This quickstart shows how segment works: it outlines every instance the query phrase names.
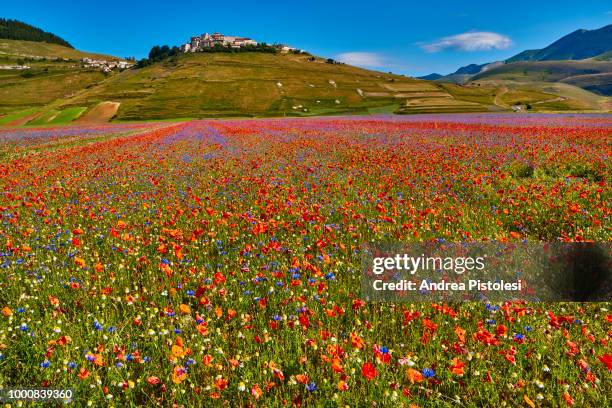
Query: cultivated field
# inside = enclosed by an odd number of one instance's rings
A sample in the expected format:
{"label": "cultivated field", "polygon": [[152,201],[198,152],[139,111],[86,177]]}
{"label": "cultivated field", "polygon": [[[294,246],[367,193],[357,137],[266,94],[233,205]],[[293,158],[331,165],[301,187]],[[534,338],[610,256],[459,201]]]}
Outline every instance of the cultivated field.
{"label": "cultivated field", "polygon": [[[612,117],[604,115],[468,115],[197,121],[168,124],[84,124],[64,127],[0,129],[0,386],[74,388],[77,406],[294,406],[529,406],[610,406],[612,313],[610,303],[386,304],[365,302],[360,293],[361,252],[365,243],[391,239],[401,242],[432,240],[464,241],[610,241]],[[474,91],[471,98],[492,97]],[[389,92],[412,92],[401,86]],[[316,86],[330,86],[326,78]],[[282,88],[292,86],[288,77]]]}

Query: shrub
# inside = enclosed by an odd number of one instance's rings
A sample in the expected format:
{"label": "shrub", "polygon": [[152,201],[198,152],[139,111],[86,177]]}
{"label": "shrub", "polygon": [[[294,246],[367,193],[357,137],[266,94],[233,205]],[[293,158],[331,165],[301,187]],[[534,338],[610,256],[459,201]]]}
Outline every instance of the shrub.
{"label": "shrub", "polygon": [[572,163],[567,165],[566,169],[569,176],[587,179],[595,182],[599,182],[604,179],[603,175],[591,164],[585,163]]}
{"label": "shrub", "polygon": [[514,178],[528,178],[533,176],[534,172],[534,167],[529,164],[521,162],[515,162],[510,165],[509,171]]}

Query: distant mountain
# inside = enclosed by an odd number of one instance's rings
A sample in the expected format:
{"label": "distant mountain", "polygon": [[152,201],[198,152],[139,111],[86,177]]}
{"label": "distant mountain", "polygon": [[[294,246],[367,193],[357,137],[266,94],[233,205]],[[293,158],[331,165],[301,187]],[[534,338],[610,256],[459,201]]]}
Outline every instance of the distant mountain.
{"label": "distant mountain", "polygon": [[471,75],[479,73],[482,69],[485,64],[481,65],[475,64],[470,64],[468,65],[460,68],[456,71],[455,71],[453,75],[458,74],[466,74]]}
{"label": "distant mountain", "polygon": [[454,83],[461,84],[470,80],[473,76],[487,71],[491,69],[495,68],[504,64],[504,61],[498,61],[494,62],[481,64],[470,64],[466,66],[459,68],[458,70],[451,74],[437,78],[436,80],[440,82],[449,82]]}
{"label": "distant mountain", "polygon": [[65,40],[51,33],[43,31],[41,29],[20,21],[0,18],[0,39],[19,40],[38,42],[44,42],[56,44],[71,48],[75,48]]}
{"label": "distant mountain", "polygon": [[428,80],[433,81],[443,77],[443,75],[437,73],[433,73],[428,75],[417,77],[417,79]]}
{"label": "distant mountain", "polygon": [[508,63],[475,75],[469,80],[474,81],[489,81],[526,84],[533,83],[563,83],[576,86],[597,94],[607,96],[612,96],[612,62],[592,59],[574,61],[570,60],[556,61],[523,61]]}
{"label": "distant mountain", "polygon": [[527,61],[577,60],[585,59],[594,57],[612,50],[612,24],[598,29],[591,30],[579,29],[565,36],[546,47],[538,50],[526,50],[506,60],[506,62]]}

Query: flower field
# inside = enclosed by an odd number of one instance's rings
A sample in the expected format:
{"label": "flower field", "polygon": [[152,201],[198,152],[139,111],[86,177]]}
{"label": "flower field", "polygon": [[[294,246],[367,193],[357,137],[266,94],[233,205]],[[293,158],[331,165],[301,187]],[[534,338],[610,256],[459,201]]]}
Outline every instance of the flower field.
{"label": "flower field", "polygon": [[452,115],[442,116],[236,120],[0,130],[0,386],[73,388],[76,406],[391,406],[586,406],[612,406],[612,312],[610,303],[463,303],[451,304],[367,303],[360,294],[361,251],[365,243],[391,239],[400,242],[432,240],[461,241],[611,241],[612,116],[514,115]]}

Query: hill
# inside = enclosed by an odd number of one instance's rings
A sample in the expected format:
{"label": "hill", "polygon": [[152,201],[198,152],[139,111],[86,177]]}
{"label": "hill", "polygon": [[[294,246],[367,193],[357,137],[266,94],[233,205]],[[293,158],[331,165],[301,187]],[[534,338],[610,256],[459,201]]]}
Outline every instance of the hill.
{"label": "hill", "polygon": [[506,60],[508,63],[520,61],[542,61],[565,60],[580,60],[595,57],[608,51],[612,51],[612,24],[599,29],[591,30],[579,29],[561,38],[553,43],[542,49],[524,51]]}
{"label": "hill", "polygon": [[411,113],[425,109],[448,112],[487,111],[490,107],[462,99],[429,82],[407,77],[363,69],[343,64],[329,63],[324,59],[301,54],[273,54],[247,52],[234,54],[224,53],[203,53],[185,54],[139,69],[126,71],[63,101],[60,107],[91,106],[107,101],[114,101],[120,104],[115,119],[125,120],[245,116],[303,116],[316,115],[390,113],[399,109],[402,113]]}
{"label": "hill", "polygon": [[118,60],[121,58],[103,54],[81,51],[68,47],[52,43],[16,40],[0,39],[0,58],[7,60],[21,60],[28,59],[32,60],[53,59],[71,59],[76,60],[87,57],[95,59]]}
{"label": "hill", "polygon": [[8,19],[0,18],[0,39],[21,40],[37,42],[43,42],[56,44],[73,49],[72,45],[65,40],[54,34],[46,32],[41,29],[20,21]]}
{"label": "hill", "polygon": [[478,74],[472,77],[470,81],[492,80],[528,83],[549,82],[562,82],[574,85],[602,95],[611,95],[610,91],[612,80],[612,62],[591,60],[573,61],[524,61],[505,64]]}
{"label": "hill", "polygon": [[0,40],[0,114],[7,113],[24,112],[24,120],[36,114],[37,110],[43,108],[61,98],[69,97],[107,78],[105,74],[98,69],[86,68],[79,62],[81,58],[105,59],[111,61],[120,60],[115,57],[84,52],[56,44],[15,40]]}

